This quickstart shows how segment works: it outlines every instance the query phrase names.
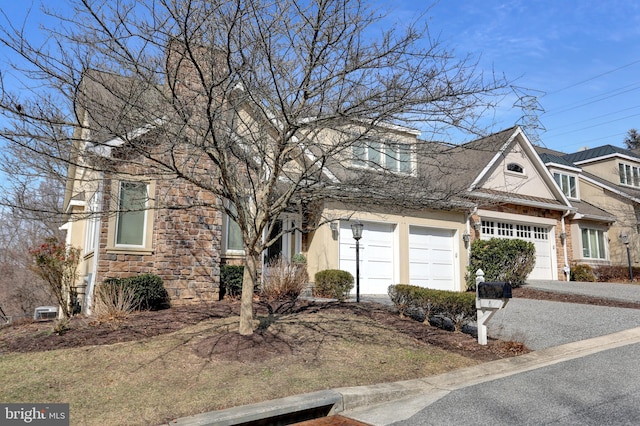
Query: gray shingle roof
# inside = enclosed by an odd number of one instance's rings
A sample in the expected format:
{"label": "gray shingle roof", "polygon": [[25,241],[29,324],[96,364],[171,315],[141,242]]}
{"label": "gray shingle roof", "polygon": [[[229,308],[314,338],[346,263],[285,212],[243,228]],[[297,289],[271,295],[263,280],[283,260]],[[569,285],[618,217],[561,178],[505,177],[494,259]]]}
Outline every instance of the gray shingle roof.
{"label": "gray shingle roof", "polygon": [[571,200],[572,207],[575,207],[580,214],[584,215],[585,219],[597,220],[607,222],[616,222],[616,217],[612,214],[589,203],[585,201],[581,201]]}
{"label": "gray shingle roof", "polygon": [[563,157],[551,154],[545,153],[539,153],[539,155],[543,162],[547,165],[552,163],[554,164],[563,165],[569,167],[576,168],[577,166]]}

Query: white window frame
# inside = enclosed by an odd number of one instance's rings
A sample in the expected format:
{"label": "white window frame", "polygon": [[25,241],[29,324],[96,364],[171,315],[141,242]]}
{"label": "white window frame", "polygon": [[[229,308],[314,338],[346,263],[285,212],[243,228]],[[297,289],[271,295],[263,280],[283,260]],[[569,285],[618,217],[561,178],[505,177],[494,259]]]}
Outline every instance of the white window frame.
{"label": "white window frame", "polygon": [[[521,165],[515,162],[511,162],[507,164],[507,171],[518,175],[525,175],[525,168]],[[512,170],[512,168],[516,168],[520,170]]]}
{"label": "white window frame", "polygon": [[622,185],[634,187],[640,187],[640,167],[636,166],[627,163],[619,162],[618,167],[620,183]]}
{"label": "white window frame", "polygon": [[[583,258],[601,260],[608,260],[607,234],[606,231],[595,228],[581,228],[581,238],[582,254]],[[592,236],[595,236],[595,240],[596,247],[591,247],[592,240]],[[587,238],[585,242],[585,234]],[[602,256],[600,255],[602,250]]]}
{"label": "white window frame", "polygon": [[[553,175],[554,179],[561,190],[568,198],[575,199],[579,199],[578,179],[575,175],[558,172],[554,172]],[[573,186],[571,185],[573,181]]]}
{"label": "white window frame", "polygon": [[[386,170],[395,173],[410,175],[414,173],[414,144],[398,142],[376,141],[365,139],[354,143],[352,150],[354,159],[353,166],[371,169]],[[408,153],[408,159],[405,157]]]}
{"label": "white window frame", "polygon": [[[230,215],[226,215],[225,240],[225,252],[228,254],[245,255],[245,249],[230,248],[229,244],[231,232],[234,225],[237,227],[237,231],[241,233],[239,226]],[[230,210],[233,210],[234,208],[232,203],[229,203]]]}
{"label": "white window frame", "polygon": [[[146,248],[147,232],[149,201],[149,196],[150,186],[149,182],[141,181],[134,181],[122,180],[118,182],[118,194],[117,205],[118,211],[115,218],[114,241],[114,247],[121,248]],[[120,217],[128,212],[122,210],[121,205],[123,184],[129,183],[145,185],[147,195],[145,200],[143,212],[143,229],[141,241],[141,244],[124,244],[118,243]]]}

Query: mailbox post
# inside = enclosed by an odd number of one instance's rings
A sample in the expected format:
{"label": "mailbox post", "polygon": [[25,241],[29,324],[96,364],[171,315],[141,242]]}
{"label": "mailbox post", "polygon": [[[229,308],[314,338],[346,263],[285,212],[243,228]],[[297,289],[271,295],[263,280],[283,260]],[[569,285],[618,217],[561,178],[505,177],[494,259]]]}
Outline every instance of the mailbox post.
{"label": "mailbox post", "polygon": [[487,328],[486,324],[498,310],[504,308],[512,296],[511,285],[505,282],[484,282],[484,273],[480,268],[476,273],[476,299],[477,317],[478,343],[481,345],[487,345]]}

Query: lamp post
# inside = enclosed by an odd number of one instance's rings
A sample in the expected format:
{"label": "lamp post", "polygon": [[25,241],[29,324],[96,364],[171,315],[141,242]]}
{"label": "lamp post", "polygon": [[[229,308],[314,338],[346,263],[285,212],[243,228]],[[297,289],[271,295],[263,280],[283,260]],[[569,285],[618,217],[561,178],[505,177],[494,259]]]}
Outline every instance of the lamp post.
{"label": "lamp post", "polygon": [[628,263],[629,269],[629,277],[631,282],[633,282],[633,272],[632,268],[630,252],[629,243],[629,238],[628,234],[624,233],[619,236],[624,245],[625,243],[627,254]]}
{"label": "lamp post", "polygon": [[360,300],[359,271],[359,241],[361,238],[364,225],[361,222],[357,221],[351,224],[353,236],[356,242],[356,301],[358,304]]}

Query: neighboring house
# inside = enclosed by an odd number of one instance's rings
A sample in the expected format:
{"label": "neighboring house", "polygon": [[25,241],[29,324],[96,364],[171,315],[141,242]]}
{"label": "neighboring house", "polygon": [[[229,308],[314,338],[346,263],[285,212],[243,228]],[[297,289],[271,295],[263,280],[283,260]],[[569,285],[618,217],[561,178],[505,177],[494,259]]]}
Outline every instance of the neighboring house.
{"label": "neighboring house", "polygon": [[[575,231],[574,248],[573,259],[574,263],[585,263],[595,266],[605,264],[628,265],[626,246],[623,241],[628,242],[633,263],[639,263],[640,243],[638,236],[640,220],[640,157],[632,151],[610,145],[606,145],[573,153],[548,152],[541,154],[549,168],[554,174],[565,191],[571,195],[572,202],[581,214],[572,225]],[[589,208],[582,208],[579,203],[589,203]]]}
{"label": "neighboring house", "polygon": [[424,208],[398,213],[386,209],[379,211],[357,211],[353,206],[341,207],[330,205],[324,207],[324,216],[340,219],[337,224],[327,224],[315,231],[308,247],[309,268],[311,273],[327,268],[338,268],[355,273],[355,244],[349,225],[356,219],[364,223],[364,233],[361,242],[361,293],[385,293],[390,283],[409,283],[433,288],[460,291],[465,289],[470,242],[477,238],[518,238],[533,242],[536,249],[536,263],[530,279],[567,279],[565,271],[571,260],[569,219],[576,214],[576,210],[555,182],[552,176],[521,129],[515,127],[461,146],[443,146],[439,154],[435,154],[432,163],[440,166],[418,169],[418,178],[425,180],[449,180],[452,188],[464,202],[435,209]]}

